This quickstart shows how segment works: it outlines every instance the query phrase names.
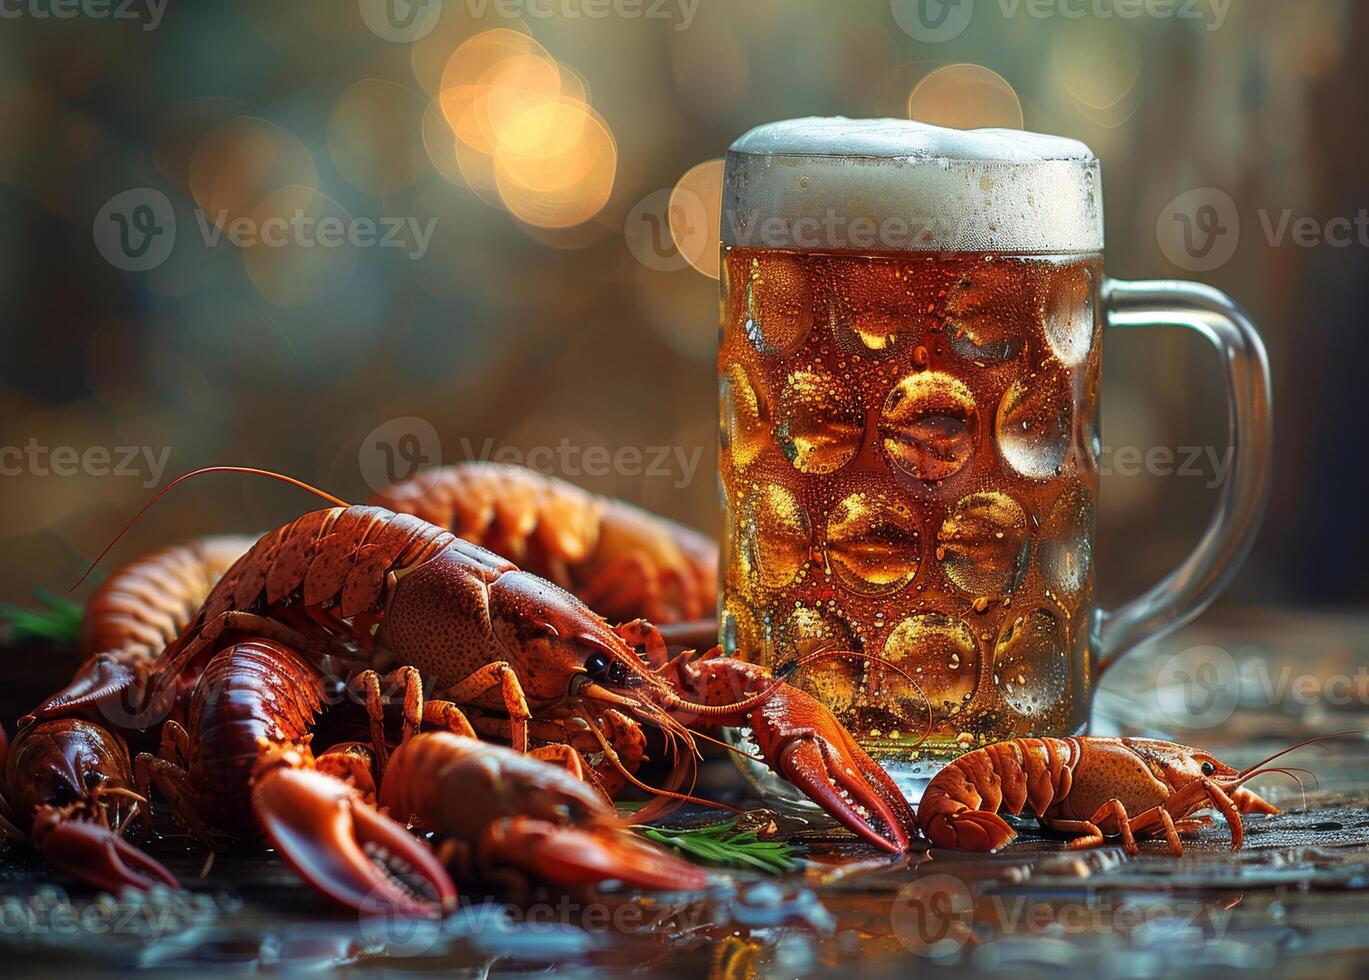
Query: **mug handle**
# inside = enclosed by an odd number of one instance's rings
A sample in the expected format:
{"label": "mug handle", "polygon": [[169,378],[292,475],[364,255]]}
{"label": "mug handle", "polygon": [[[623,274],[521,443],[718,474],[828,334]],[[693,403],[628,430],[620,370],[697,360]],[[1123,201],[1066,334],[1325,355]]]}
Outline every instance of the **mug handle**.
{"label": "mug handle", "polygon": [[1215,345],[1225,365],[1232,458],[1228,479],[1222,485],[1214,516],[1193,551],[1174,571],[1145,593],[1114,610],[1098,610],[1095,622],[1095,677],[1102,675],[1123,655],[1145,640],[1161,636],[1187,623],[1206,609],[1233,577],[1252,546],[1267,498],[1271,452],[1270,383],[1266,351],[1257,330],[1242,309],[1224,293],[1203,284],[1166,280],[1130,282],[1105,279],[1100,300],[1108,327],[1187,326]]}

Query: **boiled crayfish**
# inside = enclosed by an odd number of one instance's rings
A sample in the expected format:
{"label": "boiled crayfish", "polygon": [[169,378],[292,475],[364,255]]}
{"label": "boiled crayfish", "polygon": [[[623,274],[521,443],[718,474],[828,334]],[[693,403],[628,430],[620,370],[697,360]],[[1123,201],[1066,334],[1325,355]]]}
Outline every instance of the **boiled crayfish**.
{"label": "boiled crayfish", "polygon": [[[700,879],[647,844],[604,835],[606,799],[589,815],[593,828],[520,824],[550,772],[583,774],[607,794],[629,781],[670,800],[690,796],[637,781],[644,724],[664,733],[677,765],[670,784],[678,787],[692,762],[698,726],[749,725],[766,760],[865,840],[887,851],[905,851],[915,819],[900,791],[821,704],[758,666],[708,653],[669,657],[659,631],[639,619],[615,628],[572,593],[443,528],[411,515],[336,501],[337,506],[309,513],[259,538],[225,570],[202,555],[195,586],[218,577],[192,615],[183,601],[169,600],[176,636],[160,651],[155,637],[132,654],[127,639],[109,641],[115,652],[94,654],[68,687],[38,706],[25,720],[28,727],[68,718],[104,720],[135,736],[160,731],[162,750],[138,760],[144,792],[154,784],[196,836],[266,834],[325,893],[355,905],[359,882],[373,884],[375,862],[358,858],[360,843],[335,820],[319,842],[299,836],[299,813],[366,807],[368,779],[384,803],[400,806],[403,772],[439,773],[456,800],[473,799],[462,781],[496,764],[497,750],[424,739],[419,729],[435,725],[466,737],[490,733],[506,739],[531,769],[520,771],[526,791],[508,798],[499,813],[450,834],[451,805],[429,799],[404,816],[463,842],[484,869],[517,854],[541,854],[581,882],[597,881],[595,868],[615,867],[617,877],[655,887]],[[319,719],[318,673],[327,668],[365,704],[373,772],[353,748],[313,757],[301,749]],[[404,733],[395,760],[389,759],[382,681],[404,691]],[[622,561],[609,560],[579,587],[620,593]],[[586,854],[584,868],[565,860],[565,833],[608,849]],[[665,594],[659,589],[640,593],[621,608],[649,608]],[[697,613],[697,605],[679,605],[680,586],[667,591],[681,616]],[[396,765],[399,759],[425,759],[430,769]],[[443,756],[477,761],[446,765]]]}
{"label": "boiled crayfish", "polygon": [[1067,738],[1021,738],[989,745],[960,756],[931,779],[917,808],[921,829],[936,847],[977,851],[997,850],[1011,841],[1017,832],[999,813],[1019,815],[1028,810],[1047,828],[1071,835],[1070,850],[1102,845],[1106,836],[1118,836],[1128,854],[1138,852],[1137,835],[1162,836],[1175,856],[1183,854],[1181,834],[1192,832],[1209,822],[1196,812],[1211,806],[1223,815],[1231,831],[1233,851],[1243,846],[1242,814],[1277,814],[1279,810],[1243,784],[1266,772],[1291,773],[1298,771],[1268,765],[1281,756],[1318,739],[1309,739],[1239,771],[1204,751],[1168,741],[1138,738],[1071,737]]}
{"label": "boiled crayfish", "polygon": [[3,764],[5,792],[0,799],[0,833],[18,842],[31,841],[52,865],[104,890],[117,891],[125,887],[145,890],[155,885],[178,888],[175,877],[163,866],[127,842],[122,835],[123,826],[142,808],[146,813],[147,799],[136,792],[128,750],[121,737],[98,724],[79,719],[62,719],[28,726],[8,746],[0,732],[0,760]]}
{"label": "boiled crayfish", "polygon": [[643,617],[660,627],[716,615],[719,555],[716,543],[705,535],[616,499],[592,494],[575,485],[521,466],[476,462],[422,470],[410,479],[382,489],[368,503],[416,516],[486,548],[575,594],[597,613],[617,623]]}
{"label": "boiled crayfish", "polygon": [[[159,755],[141,754],[135,766],[139,785],[149,797],[154,784],[195,837],[212,846],[217,836],[267,839],[318,892],[348,907],[425,914],[451,908],[456,893],[442,863],[422,841],[374,807],[377,783],[390,811],[416,817],[456,851],[468,849],[481,856],[481,867],[491,873],[517,866],[533,880],[586,886],[610,877],[657,889],[704,882],[695,867],[646,846],[611,820],[590,828],[587,816],[614,812],[588,785],[549,763],[446,732],[406,734],[392,758],[386,746],[340,741],[315,758],[309,748],[322,713],[348,710],[353,704],[328,705],[325,681],[313,664],[278,643],[259,639],[237,642],[215,653],[200,675],[190,699],[187,727],[165,722]],[[458,711],[446,721],[469,732]]]}

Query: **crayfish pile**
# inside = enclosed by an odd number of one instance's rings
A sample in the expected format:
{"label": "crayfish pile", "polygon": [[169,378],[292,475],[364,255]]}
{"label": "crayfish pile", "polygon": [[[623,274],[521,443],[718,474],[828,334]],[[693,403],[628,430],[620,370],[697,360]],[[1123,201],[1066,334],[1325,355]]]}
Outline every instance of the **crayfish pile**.
{"label": "crayfish pile", "polygon": [[[748,726],[765,761],[866,842],[891,853],[907,850],[915,819],[899,789],[820,703],[759,666],[710,651],[674,653],[668,640],[699,633],[689,625],[714,613],[718,550],[705,536],[630,506],[518,467],[470,464],[426,471],[358,506],[323,495],[333,505],[303,515],[257,538],[214,537],[163,548],[115,570],[86,605],[81,643],[84,661],[68,685],[23,716],[4,760],[4,831],[37,846],[52,865],[100,889],[179,887],[174,876],[133,842],[135,835],[188,835],[211,853],[233,841],[272,846],[316,891],[345,906],[435,915],[456,902],[452,875],[521,879],[565,890],[613,879],[644,889],[691,890],[707,884],[704,871],[626,829],[611,801],[628,785],[654,795],[637,822],[690,795],[697,740],[717,726]],[[664,786],[651,786],[638,777],[651,733],[673,764]]]}

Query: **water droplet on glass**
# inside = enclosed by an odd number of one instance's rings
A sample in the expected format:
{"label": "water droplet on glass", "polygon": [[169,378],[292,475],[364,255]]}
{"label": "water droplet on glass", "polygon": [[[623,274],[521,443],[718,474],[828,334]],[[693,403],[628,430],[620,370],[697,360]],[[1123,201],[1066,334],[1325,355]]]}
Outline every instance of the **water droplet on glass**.
{"label": "water droplet on glass", "polygon": [[1001,632],[995,647],[995,669],[999,676],[1011,678],[1012,684],[1000,684],[1003,699],[1011,709],[1024,716],[1031,716],[1050,711],[1059,704],[1067,703],[1070,684],[1069,656],[1059,618],[1047,609],[1039,608],[1007,623]]}
{"label": "water droplet on glass", "polygon": [[[835,608],[819,609],[808,606],[798,606],[774,629],[772,663],[783,663],[810,655],[819,650],[860,652],[861,644],[842,615]],[[860,693],[866,661],[857,656],[841,656],[818,657],[801,667],[790,682],[822,701],[845,724],[852,721],[850,714]]]}
{"label": "water droplet on glass", "polygon": [[822,474],[834,472],[849,463],[859,451],[866,422],[858,393],[847,381],[822,372],[804,369],[792,372],[787,378],[779,399],[775,435],[781,449],[796,468],[805,473]]}
{"label": "water droplet on glass", "polygon": [[987,610],[987,596],[1003,595],[1015,589],[1025,574],[1028,562],[1030,545],[1024,511],[1011,497],[997,490],[967,495],[954,505],[938,532],[936,554],[948,579],[959,589],[977,599],[984,599]]}
{"label": "water droplet on glass", "polygon": [[946,301],[946,332],[950,339],[952,350],[961,357],[982,365],[1000,364],[1017,359],[1024,349],[1026,339],[1040,320],[1040,303],[1035,290],[1035,276],[1029,274],[1033,269],[1018,263],[986,263],[973,269],[951,289]]}
{"label": "water droplet on glass", "polygon": [[919,479],[943,480],[963,468],[973,453],[978,427],[978,416],[973,396],[968,387],[957,378],[934,370],[906,376],[890,390],[881,411],[879,426],[882,446],[890,461],[901,470]]}
{"label": "water droplet on glass", "polygon": [[828,514],[826,532],[826,553],[828,562],[839,580],[852,591],[867,595],[889,594],[907,585],[916,575],[921,559],[921,549],[918,521],[908,506],[899,500],[879,491],[857,491],[842,499]]}
{"label": "water droplet on glass", "polygon": [[996,419],[996,439],[1004,459],[1021,474],[1030,478],[1043,479],[1054,476],[1062,465],[1070,447],[1073,397],[1068,377],[1062,370],[1046,370],[1034,375],[1015,379],[1000,402]]}
{"label": "water droplet on glass", "polygon": [[720,443],[722,451],[728,454],[734,467],[743,469],[751,464],[768,444],[769,434],[763,406],[745,366],[738,362],[734,362],[727,367],[720,384]]}
{"label": "water droplet on glass", "polygon": [[1047,301],[1044,322],[1046,339],[1051,349],[1063,364],[1073,366],[1082,363],[1088,355],[1093,342],[1096,325],[1093,274],[1088,268],[1071,265],[1057,272],[1057,280]]}
{"label": "water droplet on glass", "polygon": [[781,353],[793,347],[807,336],[813,324],[813,303],[810,279],[799,259],[785,255],[769,255],[752,260],[751,270],[745,289],[745,317],[743,329],[751,343],[763,354]]}
{"label": "water droplet on glass", "polygon": [[771,484],[756,487],[746,496],[741,505],[738,550],[740,559],[754,583],[767,590],[781,589],[792,582],[809,558],[812,534],[808,517],[795,495],[784,487]]}
{"label": "water droplet on glass", "polygon": [[906,277],[886,262],[856,262],[839,264],[836,269],[835,294],[829,316],[832,333],[840,349],[866,355],[883,356],[924,332],[931,323],[930,318],[916,307]]}
{"label": "water droplet on glass", "polygon": [[[979,680],[979,647],[969,627],[957,618],[938,612],[929,612],[909,616],[898,623],[890,633],[883,647],[883,657],[895,666],[907,671],[916,667],[916,682],[925,701],[919,701],[906,715],[911,719],[925,718],[928,701],[932,706],[934,719],[943,719],[950,716],[950,708],[960,702],[971,700]],[[896,676],[895,670],[885,670],[886,675]]]}
{"label": "water droplet on glass", "polygon": [[1091,543],[1093,528],[1093,507],[1089,494],[1079,484],[1072,484],[1059,494],[1042,528],[1039,549],[1041,570],[1048,582],[1062,593],[1072,595],[1079,593],[1088,582],[1091,571]]}

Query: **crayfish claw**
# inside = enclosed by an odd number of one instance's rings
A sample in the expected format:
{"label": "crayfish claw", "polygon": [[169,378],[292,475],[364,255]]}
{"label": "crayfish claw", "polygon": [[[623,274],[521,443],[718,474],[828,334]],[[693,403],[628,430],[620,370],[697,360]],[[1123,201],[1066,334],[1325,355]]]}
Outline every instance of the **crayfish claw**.
{"label": "crayfish claw", "polygon": [[125,888],[146,891],[158,884],[179,891],[180,883],[163,865],[102,824],[90,820],[66,819],[58,810],[46,808],[37,814],[34,824],[34,837],[47,861],[58,869],[98,889],[115,893]]}
{"label": "crayfish claw", "polygon": [[903,853],[909,849],[910,839],[905,828],[912,825],[913,818],[905,800],[890,780],[887,787],[873,784],[870,780],[884,773],[872,760],[854,758],[842,752],[821,736],[808,734],[793,740],[781,753],[777,770],[842,824],[873,846],[892,853]]}
{"label": "crayfish claw", "polygon": [[564,826],[528,816],[503,817],[491,823],[482,834],[477,850],[477,860],[486,867],[514,867],[533,878],[559,888],[571,889],[616,879],[631,887],[662,891],[698,891],[708,886],[707,872],[613,824]]}
{"label": "crayfish claw", "polygon": [[846,827],[873,846],[892,853],[906,853],[911,843],[909,828],[916,828],[915,818],[906,798],[882,767],[869,756],[826,707],[805,692],[783,683],[764,704],[751,713],[750,721],[758,745],[768,764]]}
{"label": "crayfish claw", "polygon": [[393,913],[415,918],[444,914],[456,906],[456,891],[447,873],[428,846],[398,824],[362,800],[353,788],[332,776],[315,770],[280,766],[258,775],[252,788],[253,808],[268,840],[304,880],[333,902],[364,913]]}
{"label": "crayfish claw", "polygon": [[122,694],[135,684],[136,674],[127,666],[106,655],[97,655],[86,662],[64,689],[46,699],[20,720],[19,725],[21,730],[38,721],[48,720],[71,715],[89,706],[99,704]]}

